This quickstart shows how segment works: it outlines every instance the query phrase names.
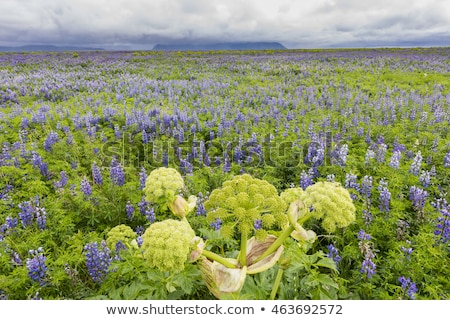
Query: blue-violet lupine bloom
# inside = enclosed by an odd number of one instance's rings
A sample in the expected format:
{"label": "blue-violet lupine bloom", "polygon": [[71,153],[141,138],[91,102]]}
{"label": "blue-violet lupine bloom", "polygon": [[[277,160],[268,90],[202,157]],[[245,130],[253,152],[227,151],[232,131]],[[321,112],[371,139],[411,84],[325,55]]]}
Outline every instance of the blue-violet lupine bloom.
{"label": "blue-violet lupine bloom", "polygon": [[220,230],[222,223],[221,219],[217,218],[215,221],[211,222],[210,226],[215,230],[218,231],[216,230]]}
{"label": "blue-violet lupine bloom", "polygon": [[311,174],[304,171],[303,170],[300,176],[300,187],[304,190],[306,190],[307,187],[313,184],[313,178]]}
{"label": "blue-violet lupine bloom", "polygon": [[327,257],[332,259],[336,264],[337,265],[341,260],[341,256],[340,258],[338,250],[333,244],[329,244],[327,247],[327,249],[330,251],[327,253]]}
{"label": "blue-violet lupine bloom", "polygon": [[389,163],[390,167],[395,168],[393,169],[398,169],[400,165],[401,153],[401,151],[397,150],[395,150],[392,155]]}
{"label": "blue-violet lupine bloom", "polygon": [[419,179],[423,187],[426,188],[430,185],[431,179],[431,172],[426,170],[422,170],[421,174],[420,175]]}
{"label": "blue-violet lupine bloom", "polygon": [[95,161],[92,166],[92,172],[93,180],[94,184],[99,185],[100,185],[103,183],[103,179],[102,174],[100,169],[97,165]]}
{"label": "blue-violet lupine bloom", "polygon": [[143,167],[142,167],[139,173],[139,179],[140,185],[139,189],[143,190],[145,187],[147,176],[146,169]]}
{"label": "blue-violet lupine bloom", "polygon": [[119,186],[123,186],[125,183],[125,174],[121,163],[119,162],[114,158],[113,158],[110,165],[110,179],[113,184]]}
{"label": "blue-violet lupine bloom", "polygon": [[80,191],[86,196],[88,196],[92,195],[92,188],[87,178],[85,177],[84,176],[80,184]]}
{"label": "blue-violet lupine bloom", "polygon": [[131,220],[133,216],[133,214],[135,210],[133,204],[129,201],[128,201],[125,207],[125,209],[127,216],[128,219]]}
{"label": "blue-violet lupine bloom", "polygon": [[417,287],[415,283],[411,281],[410,277],[406,278],[403,276],[402,276],[398,278],[398,279],[404,292],[408,295],[410,299],[415,299],[415,295],[417,291]]}
{"label": "blue-violet lupine bloom", "polygon": [[416,211],[423,210],[425,203],[426,200],[428,196],[428,192],[418,187],[414,186],[413,185],[410,189],[409,199],[411,200],[413,207]]}
{"label": "blue-violet lupine bloom", "polygon": [[450,205],[446,203],[445,199],[443,203],[444,204],[437,206],[437,208],[438,209],[441,215],[437,218],[437,225],[436,223],[434,234],[439,237],[440,241],[445,244],[446,243],[450,241]]}
{"label": "blue-violet lupine bloom", "polygon": [[38,227],[42,230],[46,229],[47,215],[45,208],[38,206],[36,206],[35,209],[36,223],[37,221]]}
{"label": "blue-violet lupine bloom", "polygon": [[61,171],[60,174],[60,180],[56,182],[54,182],[54,187],[57,188],[63,188],[67,185],[68,181],[67,173],[65,171]]}
{"label": "blue-violet lupine bloom", "polygon": [[29,250],[29,254],[33,256],[32,258],[27,258],[26,265],[28,272],[29,277],[34,281],[39,283],[41,286],[45,285],[45,279],[48,271],[47,267],[45,263],[46,262],[46,258],[43,253],[43,249],[40,247],[36,250]]}
{"label": "blue-violet lupine bloom", "polygon": [[421,163],[423,158],[421,154],[421,153],[420,149],[415,156],[409,170],[409,172],[416,176],[419,174],[421,166]]}
{"label": "blue-violet lupine bloom", "polygon": [[360,192],[363,195],[367,198],[369,198],[371,197],[372,187],[372,183],[373,179],[372,176],[366,176],[368,175],[364,176],[361,183]]}
{"label": "blue-violet lupine bloom", "polygon": [[383,179],[379,182],[378,190],[380,194],[379,197],[380,204],[379,205],[379,209],[383,212],[389,213],[390,209],[390,204],[391,194],[388,188],[388,186],[387,182]]}
{"label": "blue-violet lupine bloom", "polygon": [[52,147],[59,139],[57,132],[51,131],[44,142],[44,144],[43,146],[45,151],[50,152],[52,151]]}
{"label": "blue-violet lupine bloom", "polygon": [[444,157],[444,167],[446,168],[450,168],[450,151],[448,151]]}
{"label": "blue-violet lupine bloom", "polygon": [[21,211],[19,213],[19,217],[22,223],[23,227],[26,227],[32,224],[34,217],[34,209],[30,201],[27,201],[19,203],[18,207]]}
{"label": "blue-violet lupine bloom", "polygon": [[357,236],[359,240],[371,240],[371,235],[365,232],[364,230],[360,230],[358,233],[358,236]]}
{"label": "blue-violet lupine bloom", "polygon": [[360,271],[361,273],[365,274],[368,278],[372,278],[372,277],[375,273],[376,269],[376,265],[373,261],[374,256],[372,252],[368,252],[365,256],[365,258],[362,263],[362,265]]}
{"label": "blue-violet lupine bloom", "polygon": [[86,260],[86,264],[88,271],[89,275],[91,276],[92,280],[98,283],[101,283],[109,272],[109,268],[112,261],[110,250],[107,246],[106,242],[104,239],[100,244],[96,242],[90,243],[84,246]]}
{"label": "blue-violet lupine bloom", "polygon": [[258,230],[262,228],[262,220],[260,219],[258,219],[254,222],[254,226],[255,230]]}

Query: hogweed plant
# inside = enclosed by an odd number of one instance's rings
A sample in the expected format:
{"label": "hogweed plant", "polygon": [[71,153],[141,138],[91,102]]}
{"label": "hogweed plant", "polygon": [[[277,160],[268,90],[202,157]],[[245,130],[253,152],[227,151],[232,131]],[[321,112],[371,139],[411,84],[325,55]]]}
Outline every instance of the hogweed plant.
{"label": "hogweed plant", "polygon": [[[248,174],[237,175],[223,183],[221,187],[213,190],[203,204],[206,222],[211,225],[222,238],[236,242],[236,248],[223,252],[210,251],[209,241],[196,234],[189,221],[191,217],[195,217],[195,207],[198,203],[197,197],[191,196],[186,200],[182,195],[184,181],[180,173],[174,169],[162,167],[154,170],[148,175],[144,189],[145,200],[158,206],[162,213],[170,211],[174,216],[164,215],[164,219],[151,223],[140,238],[140,246],[137,242],[137,234],[128,226],[120,225],[109,230],[106,243],[112,253],[119,243],[122,248],[134,250],[148,268],[167,274],[170,279],[185,271],[188,265],[196,264],[206,287],[216,298],[223,299],[238,298],[247,278],[262,273],[276,266],[278,271],[272,285],[270,298],[275,299],[283,277],[284,270],[288,269],[293,254],[298,255],[307,254],[301,248],[302,244],[313,244],[318,237],[315,231],[306,229],[307,220],[321,221],[321,229],[328,233],[333,233],[338,228],[346,227],[355,220],[355,207],[348,191],[337,182],[318,182],[309,186],[305,189],[292,187],[279,194],[276,188],[267,181],[255,178]],[[297,242],[297,249],[284,253],[285,246]]]}

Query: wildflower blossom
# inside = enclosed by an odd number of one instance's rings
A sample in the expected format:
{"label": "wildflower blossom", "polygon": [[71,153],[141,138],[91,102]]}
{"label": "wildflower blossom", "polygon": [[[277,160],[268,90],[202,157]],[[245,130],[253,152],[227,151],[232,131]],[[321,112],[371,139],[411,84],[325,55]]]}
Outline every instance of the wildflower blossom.
{"label": "wildflower blossom", "polygon": [[112,261],[110,250],[107,245],[104,239],[100,244],[96,242],[90,243],[84,246],[86,260],[86,264],[88,271],[89,275],[91,276],[92,280],[98,283],[101,283],[109,272],[109,268]]}
{"label": "wildflower blossom", "polygon": [[95,161],[92,166],[92,175],[94,184],[99,185],[100,185],[103,183],[103,179],[102,174],[99,167],[97,165]]}
{"label": "wildflower blossom", "polygon": [[80,184],[80,191],[86,196],[88,196],[92,195],[92,188],[87,178],[85,177],[84,176]]}
{"label": "wildflower blossom", "polygon": [[415,156],[409,170],[409,172],[416,176],[419,174],[423,157],[422,157],[420,149]]}
{"label": "wildflower blossom", "polygon": [[28,271],[28,275],[33,281],[37,282],[42,286],[44,286],[46,282],[46,276],[48,270],[46,264],[46,258],[43,253],[43,249],[40,247],[36,250],[30,250],[29,253],[33,258],[27,258],[26,267]]}
{"label": "wildflower blossom", "polygon": [[407,294],[410,299],[415,299],[415,295],[417,292],[417,287],[415,283],[411,281],[410,277],[406,278],[403,276],[402,276],[398,278],[398,279],[404,292]]}
{"label": "wildflower blossom", "polygon": [[329,244],[327,247],[328,250],[327,257],[332,259],[336,264],[336,265],[340,262],[342,258],[339,256],[339,252],[337,248],[332,244]]}
{"label": "wildflower blossom", "polygon": [[123,169],[122,164],[115,159],[117,158],[113,158],[111,161],[110,166],[110,181],[115,185],[119,186],[123,186],[125,183],[125,173]]}

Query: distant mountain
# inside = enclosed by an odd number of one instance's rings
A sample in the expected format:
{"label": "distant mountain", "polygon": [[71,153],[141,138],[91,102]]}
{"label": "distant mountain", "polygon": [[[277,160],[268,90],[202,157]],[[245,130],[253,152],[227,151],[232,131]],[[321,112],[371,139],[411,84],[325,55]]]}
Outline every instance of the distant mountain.
{"label": "distant mountain", "polygon": [[14,47],[4,46],[0,46],[0,51],[7,52],[52,52],[73,51],[101,51],[105,49],[99,48],[91,48],[81,47],[65,46],[43,45],[26,45],[24,46]]}
{"label": "distant mountain", "polygon": [[231,42],[229,43],[200,44],[158,44],[153,47],[153,50],[168,51],[183,51],[187,50],[192,51],[198,51],[221,50],[267,50],[274,49],[278,50],[287,49],[283,45],[277,42]]}

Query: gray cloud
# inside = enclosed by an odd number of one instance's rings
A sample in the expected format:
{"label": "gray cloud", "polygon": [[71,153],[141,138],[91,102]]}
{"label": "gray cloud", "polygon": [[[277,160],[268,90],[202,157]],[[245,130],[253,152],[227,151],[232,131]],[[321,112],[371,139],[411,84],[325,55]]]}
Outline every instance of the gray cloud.
{"label": "gray cloud", "polygon": [[155,43],[245,41],[278,41],[289,47],[338,47],[361,43],[367,46],[378,46],[411,43],[415,45],[450,45],[450,11],[450,3],[445,0],[422,1],[418,0],[382,0],[372,1],[350,0],[319,0],[315,1],[299,0],[253,0],[249,1],[231,0],[76,0],[69,1],[49,0],[1,0],[0,5],[0,45],[46,44],[67,45],[81,45],[111,48],[126,48],[151,49]]}

